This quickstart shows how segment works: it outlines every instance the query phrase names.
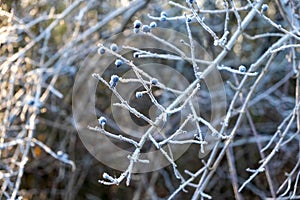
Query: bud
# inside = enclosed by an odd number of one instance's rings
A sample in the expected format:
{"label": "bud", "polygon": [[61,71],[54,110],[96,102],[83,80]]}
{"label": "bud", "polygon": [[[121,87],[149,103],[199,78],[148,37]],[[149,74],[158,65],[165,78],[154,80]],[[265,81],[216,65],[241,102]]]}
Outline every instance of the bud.
{"label": "bud", "polygon": [[105,117],[101,116],[98,120],[99,123],[103,128],[104,126],[105,125],[107,121]]}
{"label": "bud", "polygon": [[134,23],[134,27],[135,29],[139,29],[140,28],[142,24],[141,21],[137,20],[135,20]]}
{"label": "bud", "polygon": [[143,25],[142,27],[142,31],[148,33],[146,32],[150,32],[150,28],[151,30],[150,26],[146,25]]}
{"label": "bud", "polygon": [[267,4],[263,4],[261,8],[261,12],[266,12],[268,9],[269,8]]}
{"label": "bud", "polygon": [[162,11],[160,15],[161,16],[167,17],[168,16],[166,12]]}
{"label": "bud", "polygon": [[240,66],[239,67],[239,71],[242,72],[246,72],[246,67],[242,65]]}
{"label": "bud", "polygon": [[98,50],[98,54],[99,54],[103,55],[105,52],[105,48],[104,47],[100,47]]}
{"label": "bud", "polygon": [[109,83],[112,88],[116,87],[117,83],[119,80],[119,76],[115,75],[113,75],[112,74],[111,79]]}
{"label": "bud", "polygon": [[123,65],[123,61],[119,59],[118,58],[115,62],[116,67],[121,67],[119,66]]}
{"label": "bud", "polygon": [[157,79],[153,78],[151,81],[152,86],[153,85],[157,85],[158,81]]}
{"label": "bud", "polygon": [[113,43],[110,47],[111,50],[115,52],[116,51],[118,50],[118,46],[117,45]]}
{"label": "bud", "polygon": [[152,28],[156,28],[157,27],[157,23],[153,21],[153,22],[150,23],[150,27]]}
{"label": "bud", "polygon": [[144,95],[143,94],[142,92],[136,92],[136,98],[140,98]]}

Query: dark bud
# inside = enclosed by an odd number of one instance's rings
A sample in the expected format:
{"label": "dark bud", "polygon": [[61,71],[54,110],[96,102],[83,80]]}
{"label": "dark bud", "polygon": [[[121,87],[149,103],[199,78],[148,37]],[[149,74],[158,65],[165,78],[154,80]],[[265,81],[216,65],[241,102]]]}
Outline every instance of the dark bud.
{"label": "dark bud", "polygon": [[140,98],[144,95],[143,94],[142,92],[136,92],[136,98]]}
{"label": "dark bud", "polygon": [[135,29],[139,29],[140,28],[142,24],[141,21],[137,20],[135,20],[134,23],[134,27]]}
{"label": "dark bud", "polygon": [[112,44],[110,47],[111,50],[115,52],[116,51],[118,50],[118,46],[116,44]]}
{"label": "dark bud", "polygon": [[158,80],[154,78],[151,80],[151,84],[153,85],[157,85],[158,84]]}
{"label": "dark bud", "polygon": [[107,120],[105,117],[101,116],[98,120],[99,123],[102,127],[106,124]]}
{"label": "dark bud", "polygon": [[118,58],[115,62],[116,67],[121,67],[119,66],[123,65],[123,61],[119,59]]}
{"label": "dark bud", "polygon": [[151,26],[145,25],[142,26],[142,31],[146,33],[149,32],[150,32],[151,28],[149,27]]}
{"label": "dark bud", "polygon": [[105,49],[102,47],[101,46],[98,50],[98,54],[102,54],[101,55],[105,54]]}
{"label": "dark bud", "polygon": [[262,13],[263,12],[266,12],[268,9],[269,8],[267,4],[263,4],[261,8]]}
{"label": "dark bud", "polygon": [[239,71],[242,72],[246,72],[246,67],[242,65],[240,66],[239,67]]}
{"label": "dark bud", "polygon": [[156,28],[157,27],[157,23],[155,22],[151,22],[150,25],[151,28]]}
{"label": "dark bud", "polygon": [[167,17],[168,16],[166,12],[162,11],[160,15],[162,18],[162,16]]}

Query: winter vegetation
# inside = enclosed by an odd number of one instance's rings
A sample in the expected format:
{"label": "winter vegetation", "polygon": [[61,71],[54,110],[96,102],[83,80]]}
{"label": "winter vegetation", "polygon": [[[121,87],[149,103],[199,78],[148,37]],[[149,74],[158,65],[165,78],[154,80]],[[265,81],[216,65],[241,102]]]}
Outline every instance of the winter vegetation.
{"label": "winter vegetation", "polygon": [[296,0],[205,0],[176,0],[172,1],[144,0],[113,0],[109,1],[93,0],[33,0],[1,1],[0,8],[0,167],[0,199],[135,199],[285,199],[300,199],[300,96],[300,2]]}

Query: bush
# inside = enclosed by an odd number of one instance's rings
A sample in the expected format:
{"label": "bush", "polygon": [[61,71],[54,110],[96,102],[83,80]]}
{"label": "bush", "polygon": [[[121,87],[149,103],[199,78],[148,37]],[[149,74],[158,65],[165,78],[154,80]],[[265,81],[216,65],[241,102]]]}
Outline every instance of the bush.
{"label": "bush", "polygon": [[152,1],[144,0],[122,1],[73,1],[6,1],[1,5],[0,16],[2,26],[0,34],[1,70],[1,123],[0,148],[1,166],[0,171],[1,199],[179,199],[220,198],[225,199],[280,198],[285,199],[300,198],[298,187],[300,155],[299,136],[300,124],[299,105],[300,3],[296,1],[230,1]]}

